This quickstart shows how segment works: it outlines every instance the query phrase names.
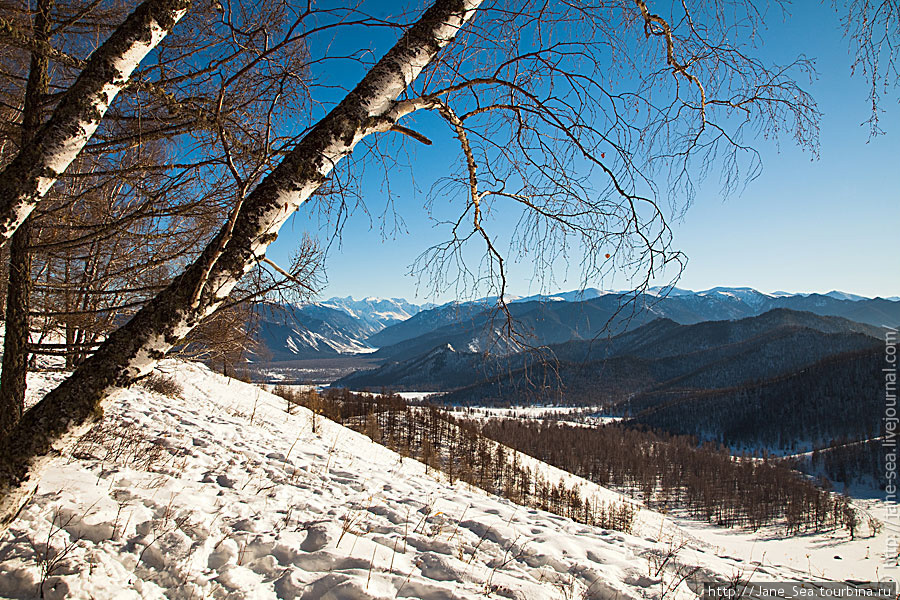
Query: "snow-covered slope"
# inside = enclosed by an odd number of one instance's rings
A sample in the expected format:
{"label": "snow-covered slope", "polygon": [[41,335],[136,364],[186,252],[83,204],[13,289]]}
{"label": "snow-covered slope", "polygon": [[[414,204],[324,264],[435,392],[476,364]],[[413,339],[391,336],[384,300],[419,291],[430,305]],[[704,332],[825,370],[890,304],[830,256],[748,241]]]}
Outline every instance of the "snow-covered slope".
{"label": "snow-covered slope", "polygon": [[[690,533],[656,512],[640,510],[634,535],[589,527],[555,515],[517,505],[458,483],[451,486],[438,474],[330,421],[317,420],[305,409],[286,414],[284,401],[254,386],[219,376],[200,365],[169,362],[161,369],[184,388],[172,398],[136,386],[116,393],[109,403],[101,429],[47,467],[35,496],[0,541],[0,596],[15,598],[37,597],[42,580],[44,598],[291,598],[342,600],[367,598],[470,599],[489,597],[521,599],[582,598],[586,599],[693,598],[685,584],[663,594],[687,565],[699,567],[705,580],[752,573],[766,580],[819,577],[871,579],[884,564],[879,553],[884,539],[846,541],[841,534],[770,543],[765,536],[700,527]],[[570,484],[581,481],[583,496],[612,500],[618,495],[527,458],[533,468]],[[48,390],[61,375],[32,377],[31,390],[36,396]]]}
{"label": "snow-covered slope", "polygon": [[566,292],[562,292],[555,294],[539,294],[515,299],[513,302],[528,302],[533,301],[556,302],[564,301],[565,302],[579,302],[599,297],[613,292],[606,291],[595,288],[585,288]]}
{"label": "snow-covered slope", "polygon": [[363,340],[376,329],[341,310],[316,304],[294,305],[263,304],[256,308],[255,335],[261,347],[254,358],[258,362],[292,360],[297,358],[322,357],[364,353],[374,351]]}

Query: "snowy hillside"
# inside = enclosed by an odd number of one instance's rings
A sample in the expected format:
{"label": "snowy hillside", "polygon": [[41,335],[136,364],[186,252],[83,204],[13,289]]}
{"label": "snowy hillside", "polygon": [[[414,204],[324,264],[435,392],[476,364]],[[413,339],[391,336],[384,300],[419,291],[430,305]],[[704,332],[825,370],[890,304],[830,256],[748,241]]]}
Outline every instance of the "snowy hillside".
{"label": "snowy hillside", "polygon": [[[161,370],[181,387],[171,397],[136,386],[113,395],[101,425],[45,470],[37,493],[0,541],[0,597],[37,598],[41,584],[45,598],[302,598],[328,600],[371,598],[532,598],[694,598],[680,577],[697,566],[704,579],[726,579],[751,572],[765,580],[819,577],[871,579],[884,572],[883,537],[848,542],[843,532],[780,541],[770,533],[725,532],[702,525],[687,530],[655,512],[640,510],[633,534],[588,527],[555,515],[521,507],[458,482],[451,486],[439,475],[372,442],[366,437],[298,408],[288,415],[284,400],[259,388],[217,375],[201,365],[167,362]],[[62,375],[37,375],[30,380],[32,395],[46,392]],[[618,499],[614,493],[582,480],[583,496]],[[532,460],[534,467],[571,485],[578,479]]]}

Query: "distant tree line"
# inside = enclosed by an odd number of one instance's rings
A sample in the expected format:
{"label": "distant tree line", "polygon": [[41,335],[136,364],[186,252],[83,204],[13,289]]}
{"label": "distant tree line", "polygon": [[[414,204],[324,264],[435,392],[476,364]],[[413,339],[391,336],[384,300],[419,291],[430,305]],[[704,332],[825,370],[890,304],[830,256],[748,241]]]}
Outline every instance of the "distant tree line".
{"label": "distant tree line", "polygon": [[886,459],[883,438],[879,436],[868,440],[854,440],[846,437],[829,440],[823,447],[817,447],[811,452],[788,459],[795,468],[811,474],[822,473],[831,481],[849,484],[859,481],[872,482],[884,489],[888,482],[885,477],[886,471]]}
{"label": "distant tree line", "polygon": [[846,497],[832,493],[799,476],[785,464],[765,457],[733,457],[726,448],[708,443],[698,446],[697,438],[661,433],[614,424],[591,427],[510,419],[491,419],[480,426],[483,435],[557,467],[595,482],[642,498],[648,506],[664,510],[685,509],[691,517],[708,521],[719,526],[759,528],[768,525],[783,525],[788,534],[845,527],[855,528],[857,521],[855,512]]}
{"label": "distant tree line", "polygon": [[627,504],[604,505],[583,497],[578,489],[550,483],[522,463],[514,449],[576,475],[644,500],[649,507],[665,510],[684,509],[691,516],[725,527],[783,526],[788,534],[845,527],[854,532],[859,520],[847,497],[830,492],[827,480],[821,487],[797,474],[787,463],[770,457],[732,456],[727,448],[709,443],[700,446],[695,437],[666,434],[614,424],[594,427],[562,423],[499,419],[480,421],[457,417],[441,407],[426,403],[411,403],[394,394],[357,394],[347,390],[305,391],[280,386],[275,392],[287,400],[289,411],[294,404],[312,409],[314,430],[318,417],[325,417],[368,435],[371,439],[445,474],[451,482],[460,480],[515,502],[559,514],[587,524],[628,531],[633,519],[633,509]]}
{"label": "distant tree line", "polygon": [[698,435],[730,446],[791,448],[804,439],[809,445],[820,444],[834,438],[866,439],[879,435],[880,423],[878,407],[882,394],[883,378],[878,376],[881,365],[881,349],[873,349],[834,356],[787,375],[723,389],[649,393],[641,394],[618,407],[631,413],[636,423],[678,434]]}
{"label": "distant tree line", "polygon": [[884,471],[882,454],[876,445],[859,443],[883,436],[881,414],[883,399],[883,379],[880,375],[882,349],[874,348],[831,357],[793,373],[770,379],[719,390],[663,391],[640,394],[618,407],[627,412],[632,411],[632,423],[677,434],[692,435],[734,448],[779,450],[799,452],[817,450],[815,459],[801,461],[797,466],[812,473],[823,472],[833,481],[848,483],[861,479],[881,480]]}
{"label": "distant tree line", "polygon": [[420,461],[429,469],[441,471],[451,483],[460,480],[485,491],[505,497],[518,504],[551,512],[588,525],[627,532],[631,529],[636,512],[629,502],[606,502],[582,493],[578,485],[568,486],[561,482],[548,481],[542,474],[521,463],[517,453],[484,436],[476,422],[456,418],[441,408],[428,404],[413,405],[397,395],[389,393],[382,395],[358,394],[345,390],[328,390],[321,394],[311,390],[305,392],[279,385],[274,392],[286,399],[288,411],[295,405],[301,405],[313,411],[313,430],[317,428],[316,418],[325,417],[358,431],[404,456]]}

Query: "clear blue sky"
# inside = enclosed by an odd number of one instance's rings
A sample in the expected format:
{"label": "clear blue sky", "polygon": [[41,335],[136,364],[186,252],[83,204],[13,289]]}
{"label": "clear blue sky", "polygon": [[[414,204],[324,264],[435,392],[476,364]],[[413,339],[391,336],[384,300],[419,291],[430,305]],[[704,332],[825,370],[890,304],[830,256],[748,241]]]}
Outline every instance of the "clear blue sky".
{"label": "clear blue sky", "polygon": [[[677,286],[692,289],[746,285],[765,291],[825,292],[835,289],[870,296],[900,296],[900,254],[897,242],[900,223],[900,113],[895,88],[883,102],[882,124],[887,133],[871,140],[868,129],[860,124],[869,117],[865,80],[850,75],[851,53],[833,10],[813,2],[793,7],[801,16],[770,19],[763,56],[784,63],[802,53],[815,59],[819,78],[808,86],[823,113],[818,160],[783,140],[779,149],[765,139],[756,142],[763,159],[763,173],[740,193],[722,201],[715,180],[702,189],[682,220],[673,223],[674,246],[687,254],[690,262]],[[415,257],[442,236],[421,208],[429,185],[457,155],[448,138],[430,147],[418,145],[408,159],[416,185],[409,171],[393,173],[388,177],[406,226],[384,236],[380,216],[384,203],[383,174],[366,170],[367,203],[373,214],[355,213],[345,227],[340,244],[331,244],[326,262],[327,284],[320,296],[383,296],[436,301],[452,300],[452,289],[435,298],[427,298],[407,271]],[[270,256],[284,261],[295,233],[311,229],[309,215],[300,211],[270,250]],[[541,292],[541,283],[531,281],[532,267],[528,263],[512,265],[509,293],[524,295]],[[577,269],[568,275],[561,269],[554,274],[553,291],[580,286]],[[610,289],[628,288],[629,282],[622,275],[590,284]],[[377,46],[378,54],[386,48],[384,37]],[[347,79],[359,77],[348,72]]]}

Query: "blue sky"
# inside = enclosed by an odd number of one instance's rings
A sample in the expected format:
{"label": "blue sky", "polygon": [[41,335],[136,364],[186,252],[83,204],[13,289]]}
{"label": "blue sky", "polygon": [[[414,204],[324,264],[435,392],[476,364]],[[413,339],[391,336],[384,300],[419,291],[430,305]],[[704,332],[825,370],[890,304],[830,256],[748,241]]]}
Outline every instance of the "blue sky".
{"label": "blue sky", "polygon": [[[723,201],[714,177],[704,186],[683,218],[673,223],[674,246],[688,255],[689,262],[677,286],[692,289],[746,285],[765,291],[825,292],[835,289],[870,296],[900,295],[900,252],[896,251],[900,218],[900,112],[894,88],[883,103],[882,127],[888,132],[871,140],[864,122],[869,116],[865,80],[850,75],[851,53],[832,9],[811,3],[793,7],[801,17],[769,18],[763,57],[783,63],[802,53],[815,59],[818,78],[807,87],[817,101],[822,114],[819,159],[783,140],[779,147],[764,139],[755,142],[763,157],[763,173],[739,193]],[[371,215],[355,213],[345,226],[340,243],[331,244],[326,263],[327,284],[320,296],[384,296],[439,301],[453,299],[454,289],[443,290],[435,299],[408,272],[413,259],[442,236],[422,209],[425,189],[458,157],[448,134],[430,147],[416,145],[407,160],[413,169],[390,173],[388,179],[406,225],[383,235],[380,214],[384,206],[384,175],[368,168],[365,181]],[[522,295],[573,288],[581,284],[577,268],[568,274],[560,264],[551,283],[533,281],[533,267],[525,261],[511,266],[509,293]],[[269,253],[275,260],[285,260],[296,233],[313,229],[308,214],[300,213],[287,225]],[[627,288],[631,283],[621,273],[590,284],[610,289]],[[346,86],[360,75],[348,71]],[[318,233],[324,240],[328,234],[325,228]]]}

